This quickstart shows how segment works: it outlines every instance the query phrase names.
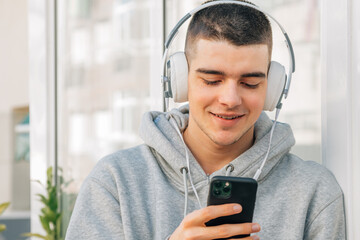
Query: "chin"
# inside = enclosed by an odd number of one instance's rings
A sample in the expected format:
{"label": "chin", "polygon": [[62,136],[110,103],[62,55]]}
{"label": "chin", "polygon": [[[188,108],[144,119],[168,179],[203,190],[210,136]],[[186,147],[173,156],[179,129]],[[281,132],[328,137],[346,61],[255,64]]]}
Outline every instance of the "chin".
{"label": "chin", "polygon": [[215,137],[211,138],[213,142],[220,146],[229,146],[237,142],[238,142],[241,137],[227,136],[229,137],[223,136],[221,137]]}

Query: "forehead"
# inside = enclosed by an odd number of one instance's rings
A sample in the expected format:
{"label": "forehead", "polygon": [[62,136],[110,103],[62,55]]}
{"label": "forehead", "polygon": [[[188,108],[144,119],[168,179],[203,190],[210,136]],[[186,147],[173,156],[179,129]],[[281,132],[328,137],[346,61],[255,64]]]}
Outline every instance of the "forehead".
{"label": "forehead", "polygon": [[210,41],[211,42],[225,42],[231,45],[236,46],[245,46],[262,45],[266,45],[268,51],[269,59],[271,59],[272,49],[272,41],[268,42],[270,41],[259,42],[239,44],[235,43],[234,42],[224,38],[215,38],[204,36],[199,36],[195,37],[187,36],[186,42],[185,45],[185,50],[186,54],[191,56],[195,54],[198,47],[198,45],[200,45],[204,42]]}
{"label": "forehead", "polygon": [[[218,69],[218,68],[227,69],[238,69],[240,70],[244,68],[255,67],[260,68],[267,68],[269,63],[270,59],[268,52],[268,46],[264,44],[243,45],[239,46],[234,45],[226,41],[219,41],[200,39],[196,43],[196,48],[190,62],[190,68],[196,67],[202,67]],[[262,70],[264,69],[257,69]]]}

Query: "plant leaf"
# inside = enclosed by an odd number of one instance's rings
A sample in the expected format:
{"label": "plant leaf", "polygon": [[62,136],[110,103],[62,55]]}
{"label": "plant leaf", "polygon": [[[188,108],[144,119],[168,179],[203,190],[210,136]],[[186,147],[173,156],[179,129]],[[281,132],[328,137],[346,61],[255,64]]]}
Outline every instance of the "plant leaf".
{"label": "plant leaf", "polygon": [[7,202],[0,204],[0,216],[10,204],[10,202]]}
{"label": "plant leaf", "polygon": [[52,172],[53,168],[51,167],[50,166],[47,170],[47,176],[48,180],[51,180],[53,175]]}
{"label": "plant leaf", "polygon": [[48,204],[48,200],[44,195],[40,194],[35,194],[40,197],[40,201],[46,205]]}
{"label": "plant leaf", "polygon": [[51,167],[50,166],[47,170],[47,181],[48,187],[52,185],[53,175],[53,168]]}
{"label": "plant leaf", "polygon": [[0,232],[1,232],[6,230],[6,226],[2,224],[0,224]]}
{"label": "plant leaf", "polygon": [[50,228],[49,222],[42,216],[38,216],[40,217],[40,221],[45,231],[49,234],[52,232]]}
{"label": "plant leaf", "polygon": [[51,198],[50,198],[47,206],[52,210],[55,211],[57,211],[58,207],[58,202],[57,197],[53,197]]}
{"label": "plant leaf", "polygon": [[47,237],[40,234],[32,233],[25,233],[20,236],[27,237],[36,237],[47,240],[48,238]]}
{"label": "plant leaf", "polygon": [[31,181],[39,183],[41,186],[45,188],[44,184],[39,180],[32,179]]}
{"label": "plant leaf", "polygon": [[60,214],[58,214],[58,219],[56,221],[56,239],[60,240],[61,238],[61,225],[62,215]]}
{"label": "plant leaf", "polygon": [[61,186],[62,188],[66,188],[67,187],[73,182],[75,181],[72,179],[71,180],[64,182]]}
{"label": "plant leaf", "polygon": [[29,233],[27,236],[39,237],[46,240],[63,240],[62,236],[61,227],[61,221],[62,215],[58,208],[59,204],[58,193],[58,189],[61,189],[64,180],[62,176],[62,172],[60,170],[58,173],[58,185],[55,185],[53,169],[51,166],[47,169],[46,194],[44,195],[38,194],[40,202],[44,205],[41,209],[41,215],[39,215],[40,221],[44,230],[46,231],[46,236],[41,236],[43,235]]}
{"label": "plant leaf", "polygon": [[57,210],[54,211],[49,208],[50,207],[46,207],[40,210],[43,212],[44,216],[43,216],[47,221],[51,222],[55,222],[57,218]]}

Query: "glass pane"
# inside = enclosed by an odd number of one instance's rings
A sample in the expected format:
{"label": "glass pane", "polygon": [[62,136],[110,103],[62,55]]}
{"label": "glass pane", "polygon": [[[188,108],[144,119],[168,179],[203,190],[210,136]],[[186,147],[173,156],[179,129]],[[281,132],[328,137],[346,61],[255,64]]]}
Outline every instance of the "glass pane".
{"label": "glass pane", "polygon": [[[187,14],[191,10],[198,6],[204,2],[203,0],[165,0],[165,9],[166,7],[165,16],[166,20],[165,22],[166,38],[171,31],[181,18]],[[168,56],[169,56],[178,51],[184,51],[185,44],[186,32],[190,19],[188,19],[182,26],[179,30],[172,43],[169,49]],[[183,105],[184,103],[174,103],[173,101],[169,101],[169,109]]]}
{"label": "glass pane", "polygon": [[156,72],[152,68],[154,59],[161,60],[161,34],[156,34],[163,27],[153,13],[158,10],[158,3],[154,0],[75,0],[59,2],[59,71],[58,93],[59,111],[58,117],[59,127],[59,166],[63,171],[63,176],[68,185],[62,189],[62,206],[64,226],[63,230],[66,230],[76,196],[83,181],[97,162],[104,156],[120,149],[130,147],[140,143],[137,133],[142,114],[161,101],[160,96],[151,97],[151,82],[158,82],[160,90],[160,66]]}
{"label": "glass pane", "polygon": [[[280,121],[291,124],[296,140],[296,144],[291,151],[305,160],[311,160],[321,162],[321,98],[320,55],[320,43],[319,16],[320,12],[318,6],[319,0],[279,0],[263,1],[257,0],[252,1],[262,7],[278,20],[285,29],[291,39],[294,48],[296,61],[296,70],[293,76],[290,92],[287,99],[283,100],[283,108],[279,116]],[[280,31],[273,23],[274,37],[274,44],[273,59],[280,62],[286,67],[288,66],[288,54]]]}

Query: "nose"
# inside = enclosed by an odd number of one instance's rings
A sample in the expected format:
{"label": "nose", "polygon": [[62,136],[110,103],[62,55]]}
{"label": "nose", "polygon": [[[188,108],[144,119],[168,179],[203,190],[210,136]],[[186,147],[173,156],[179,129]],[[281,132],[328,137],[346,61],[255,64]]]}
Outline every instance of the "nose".
{"label": "nose", "polygon": [[227,83],[223,85],[221,90],[219,90],[218,101],[223,105],[229,108],[233,108],[241,104],[242,102],[240,91],[236,82],[227,82]]}

